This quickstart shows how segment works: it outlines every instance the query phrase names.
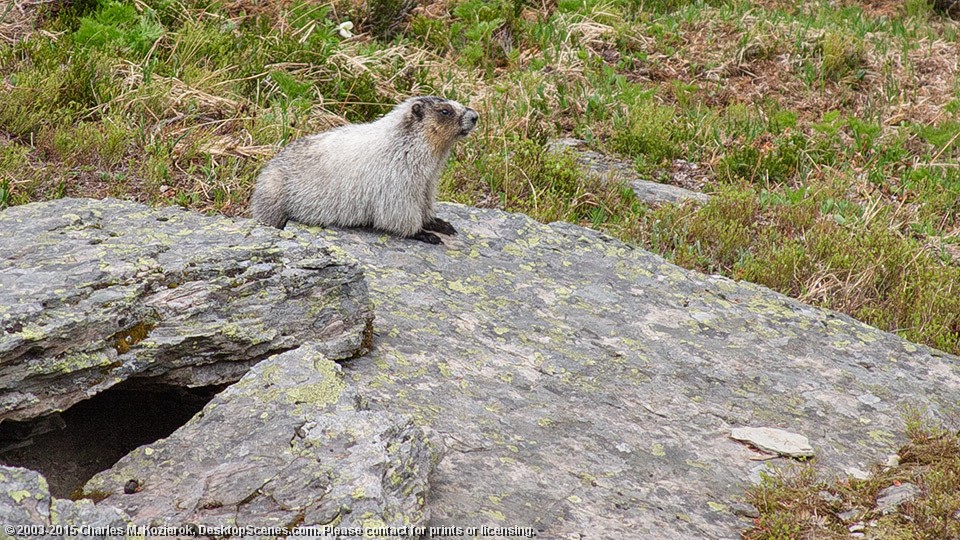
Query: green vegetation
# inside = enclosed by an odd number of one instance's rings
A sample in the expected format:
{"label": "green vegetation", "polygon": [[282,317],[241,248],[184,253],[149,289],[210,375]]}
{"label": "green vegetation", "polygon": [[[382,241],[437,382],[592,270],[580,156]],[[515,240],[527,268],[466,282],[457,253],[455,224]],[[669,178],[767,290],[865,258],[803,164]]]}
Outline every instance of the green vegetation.
{"label": "green vegetation", "polygon": [[[603,0],[453,0],[435,3],[394,0],[363,2],[282,1],[75,0],[0,11],[0,207],[61,196],[115,196],[242,216],[260,166],[289,140],[345,122],[372,120],[407,95],[435,93],[468,103],[481,113],[481,129],[458,147],[442,182],[441,199],[525,212],[542,221],[567,220],[594,227],[658,252],[681,265],[758,282],[812,303],[840,310],[881,328],[951,352],[960,352],[960,103],[958,24],[933,13],[925,0],[903,2]],[[703,190],[715,196],[706,206],[668,205],[654,210],[638,202],[626,186],[582,176],[569,157],[545,154],[546,142],[557,136],[579,136],[598,149],[630,159],[639,173],[668,180],[684,160],[701,165]],[[352,21],[353,38],[341,37],[338,26]]]}
{"label": "green vegetation", "polygon": [[[960,453],[960,435],[924,420],[914,413],[907,423],[906,433],[909,442],[898,451],[899,465],[876,464],[866,480],[848,479],[829,482],[820,477],[813,465],[804,465],[777,475],[763,476],[761,484],[751,489],[746,498],[761,512],[753,527],[743,535],[746,540],[788,540],[799,539],[838,540],[851,538],[851,527],[861,526],[866,538],[898,540],[940,540],[960,538]],[[902,504],[894,511],[879,511],[877,503],[883,489],[910,483],[917,489],[916,497]]]}

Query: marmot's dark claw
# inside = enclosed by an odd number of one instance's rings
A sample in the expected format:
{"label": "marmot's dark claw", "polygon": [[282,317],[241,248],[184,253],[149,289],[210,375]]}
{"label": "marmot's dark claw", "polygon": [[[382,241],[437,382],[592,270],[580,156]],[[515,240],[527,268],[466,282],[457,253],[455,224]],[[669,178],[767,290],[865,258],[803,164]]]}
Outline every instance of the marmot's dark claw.
{"label": "marmot's dark claw", "polygon": [[441,239],[434,234],[421,230],[413,235],[409,237],[409,238],[431,244],[441,244]]}
{"label": "marmot's dark claw", "polygon": [[425,223],[422,227],[424,231],[432,231],[447,235],[456,235],[457,233],[456,229],[448,222],[439,218],[434,217],[429,221]]}

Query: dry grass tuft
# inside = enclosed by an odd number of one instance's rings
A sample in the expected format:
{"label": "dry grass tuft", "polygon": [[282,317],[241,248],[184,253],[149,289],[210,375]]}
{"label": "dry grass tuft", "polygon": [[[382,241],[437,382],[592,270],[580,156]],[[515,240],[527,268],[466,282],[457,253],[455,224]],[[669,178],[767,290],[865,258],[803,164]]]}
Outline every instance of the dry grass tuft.
{"label": "dry grass tuft", "polygon": [[7,0],[4,5],[0,5],[0,41],[12,44],[27,39],[35,32],[44,30],[38,30],[37,20],[43,7],[57,3],[60,0]]}

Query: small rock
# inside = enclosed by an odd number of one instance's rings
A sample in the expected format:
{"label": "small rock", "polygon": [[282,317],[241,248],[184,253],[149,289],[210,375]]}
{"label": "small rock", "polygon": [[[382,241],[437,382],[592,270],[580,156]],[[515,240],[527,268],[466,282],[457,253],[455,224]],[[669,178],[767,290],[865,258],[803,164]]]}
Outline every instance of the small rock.
{"label": "small rock", "polygon": [[844,522],[849,522],[854,520],[858,518],[863,512],[859,509],[855,508],[850,510],[836,514],[839,519]]}
{"label": "small rock", "polygon": [[866,527],[865,526],[862,522],[859,522],[849,526],[848,530],[852,533],[855,533],[864,531]]}
{"label": "small rock", "polygon": [[814,456],[814,450],[805,436],[775,428],[761,427],[748,427],[744,428],[734,428],[731,432],[731,437],[736,440],[745,442],[761,450],[784,456],[797,458],[804,457],[810,457]]}
{"label": "small rock", "polygon": [[890,454],[887,458],[885,465],[886,468],[895,468],[899,466],[900,462],[900,456],[897,454]]}
{"label": "small rock", "polygon": [[754,505],[745,503],[734,503],[730,505],[731,512],[738,516],[754,519],[760,517],[760,512]]}
{"label": "small rock", "polygon": [[142,489],[140,484],[138,480],[134,479],[131,479],[126,482],[124,486],[124,490],[123,490],[125,494],[133,494],[138,492]]}
{"label": "small rock", "polygon": [[631,183],[634,192],[639,199],[647,204],[657,206],[667,203],[678,203],[689,200],[695,201],[699,203],[704,203],[709,201],[709,196],[705,194],[691,191],[681,187],[645,180],[637,180]]}
{"label": "small rock", "polygon": [[872,406],[880,402],[881,398],[869,393],[862,395],[857,398],[861,403]]}
{"label": "small rock", "polygon": [[921,490],[911,483],[904,483],[898,486],[891,486],[881,491],[878,495],[877,504],[874,511],[883,514],[888,514],[894,512],[901,504],[914,500]]}
{"label": "small rock", "polygon": [[[632,161],[620,159],[590,149],[585,140],[570,138],[563,138],[550,141],[547,145],[547,152],[561,154],[566,151],[570,151],[583,174],[606,180],[614,179],[631,185],[638,199],[649,205],[658,206],[669,203],[679,203],[690,200],[700,203],[709,202],[709,195],[674,185],[642,179],[634,169]],[[685,171],[689,177],[690,171],[695,173],[699,167],[695,164],[678,160],[674,164],[681,174]],[[688,178],[682,177],[675,180],[689,182]]]}
{"label": "small rock", "polygon": [[844,469],[845,473],[851,477],[858,480],[865,480],[869,478],[869,473],[855,467],[848,467]]}
{"label": "small rock", "polygon": [[822,490],[818,492],[818,497],[823,501],[830,504],[838,503],[842,501],[841,497],[826,490]]}

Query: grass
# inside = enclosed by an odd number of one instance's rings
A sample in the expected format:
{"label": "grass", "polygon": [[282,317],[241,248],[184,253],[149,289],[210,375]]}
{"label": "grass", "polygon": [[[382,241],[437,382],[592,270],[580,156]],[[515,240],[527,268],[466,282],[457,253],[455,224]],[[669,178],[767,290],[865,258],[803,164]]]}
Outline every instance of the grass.
{"label": "grass", "polygon": [[[747,500],[761,512],[752,528],[742,534],[746,540],[847,539],[859,524],[867,538],[897,540],[946,540],[960,538],[960,453],[960,436],[955,430],[948,430],[912,415],[906,425],[907,443],[897,453],[899,464],[874,464],[869,478],[862,480],[852,478],[828,480],[812,465],[803,465],[788,471],[762,476],[761,483],[748,491]],[[912,483],[919,491],[914,499],[901,505],[895,512],[878,512],[877,500],[883,489]]]}
{"label": "grass", "polygon": [[[600,229],[661,254],[683,266],[761,283],[810,303],[843,311],[878,327],[950,352],[960,352],[960,101],[958,24],[933,12],[925,1],[763,1],[487,0],[331,2],[291,0],[267,4],[242,0],[76,0],[64,3],[16,3],[0,10],[0,207],[63,196],[112,196],[244,216],[258,169],[281,147],[297,137],[343,123],[372,120],[408,95],[435,93],[468,103],[481,112],[481,129],[458,147],[442,179],[441,199],[528,213],[541,221],[567,220]],[[569,157],[546,154],[546,142],[558,136],[582,137],[597,149],[632,160],[638,173],[669,180],[678,160],[697,163],[705,173],[703,189],[714,196],[707,205],[646,207],[623,185],[582,176]],[[342,38],[337,26],[354,22],[354,38]]]}

